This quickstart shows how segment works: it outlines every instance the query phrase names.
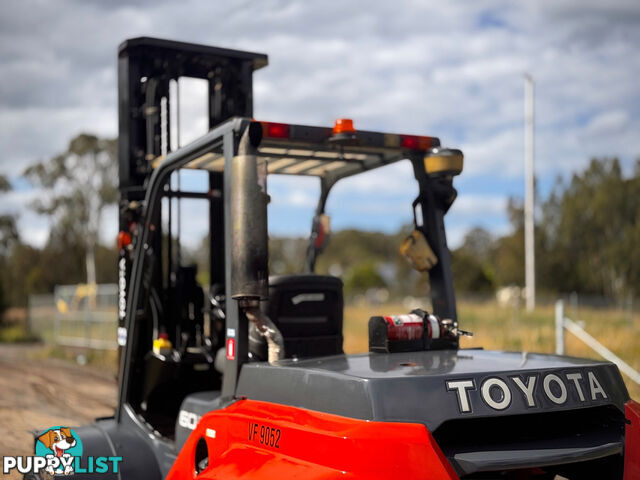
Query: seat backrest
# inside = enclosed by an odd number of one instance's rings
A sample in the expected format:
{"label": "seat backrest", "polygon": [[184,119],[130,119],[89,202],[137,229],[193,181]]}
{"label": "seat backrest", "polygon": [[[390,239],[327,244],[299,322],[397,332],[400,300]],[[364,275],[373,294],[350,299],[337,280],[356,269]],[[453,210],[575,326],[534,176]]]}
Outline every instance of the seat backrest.
{"label": "seat backrest", "polygon": [[269,278],[269,298],[267,313],[281,331],[285,341],[285,357],[305,357],[333,355],[343,353],[342,345],[343,341],[342,331],[343,319],[343,284],[339,278],[319,275],[286,275]]}

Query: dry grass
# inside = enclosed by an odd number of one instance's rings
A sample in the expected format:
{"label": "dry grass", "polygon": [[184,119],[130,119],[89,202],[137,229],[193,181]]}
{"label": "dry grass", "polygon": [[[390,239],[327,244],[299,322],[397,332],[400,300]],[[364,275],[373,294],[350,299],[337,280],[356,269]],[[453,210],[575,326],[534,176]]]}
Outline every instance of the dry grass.
{"label": "dry grass", "polygon": [[[479,303],[461,302],[458,304],[460,327],[475,333],[472,338],[462,337],[461,348],[482,347],[488,350],[509,350],[551,353],[555,351],[554,306],[541,306],[530,314],[521,309],[500,307],[494,302]],[[566,315],[575,320],[583,321],[586,330],[635,369],[640,371],[640,316],[636,313],[630,319],[629,312],[611,309],[584,309],[577,312],[566,311]],[[349,305],[345,307],[344,347],[347,353],[365,352],[368,348],[367,322],[370,316],[402,313],[407,311],[407,307],[397,304],[372,306]],[[597,354],[570,333],[566,331],[566,354],[579,357],[600,358]],[[625,377],[625,381],[630,394],[634,399],[640,399],[640,386]]]}

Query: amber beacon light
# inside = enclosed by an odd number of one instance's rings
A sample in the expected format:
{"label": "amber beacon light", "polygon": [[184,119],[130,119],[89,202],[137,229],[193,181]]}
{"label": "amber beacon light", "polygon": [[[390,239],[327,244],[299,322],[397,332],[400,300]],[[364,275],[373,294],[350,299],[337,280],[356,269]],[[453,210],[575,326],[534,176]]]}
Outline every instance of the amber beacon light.
{"label": "amber beacon light", "polygon": [[352,119],[348,119],[344,118],[345,119],[336,119],[333,129],[333,135],[342,134],[355,134],[355,130]]}

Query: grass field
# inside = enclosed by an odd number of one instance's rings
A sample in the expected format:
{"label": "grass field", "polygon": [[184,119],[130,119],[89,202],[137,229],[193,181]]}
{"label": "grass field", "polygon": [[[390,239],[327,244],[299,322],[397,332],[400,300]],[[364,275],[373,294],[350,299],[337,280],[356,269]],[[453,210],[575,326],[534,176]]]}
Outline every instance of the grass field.
{"label": "grass field", "polygon": [[[462,337],[461,348],[480,347],[490,350],[526,351],[544,353],[555,353],[554,305],[538,307],[530,314],[521,309],[500,307],[494,302],[458,302],[458,313],[460,328],[474,332],[474,336],[470,338]],[[612,309],[590,309],[584,308],[576,312],[566,311],[565,315],[575,320],[584,322],[584,327],[588,332],[635,369],[640,371],[640,316],[636,313],[630,319],[629,312]],[[367,325],[369,317],[377,315],[390,315],[407,312],[407,308],[399,304],[369,306],[347,305],[345,309],[344,347],[347,354],[368,351],[368,340]],[[579,357],[600,358],[597,354],[570,333],[565,331],[566,354]],[[640,386],[623,376],[630,394],[635,399],[640,399]]]}

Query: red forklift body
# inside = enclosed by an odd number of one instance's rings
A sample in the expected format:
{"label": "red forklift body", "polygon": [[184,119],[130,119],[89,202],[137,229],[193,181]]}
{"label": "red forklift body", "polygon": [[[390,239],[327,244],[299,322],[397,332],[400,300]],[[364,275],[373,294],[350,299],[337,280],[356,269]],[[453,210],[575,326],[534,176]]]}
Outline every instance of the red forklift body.
{"label": "red forklift body", "polygon": [[223,410],[206,414],[183,448],[181,454],[167,477],[168,480],[195,478],[192,473],[198,471],[197,456],[199,442],[205,442],[211,462],[197,477],[204,479],[231,479],[249,478],[256,479],[297,478],[314,480],[343,478],[378,479],[402,478],[444,480],[457,478],[456,474],[423,424],[377,422],[354,419],[276,404],[247,400],[240,400],[233,405]]}

